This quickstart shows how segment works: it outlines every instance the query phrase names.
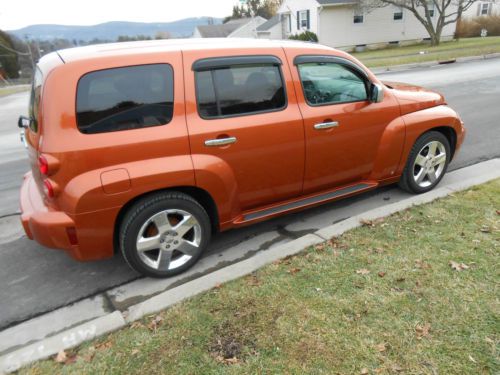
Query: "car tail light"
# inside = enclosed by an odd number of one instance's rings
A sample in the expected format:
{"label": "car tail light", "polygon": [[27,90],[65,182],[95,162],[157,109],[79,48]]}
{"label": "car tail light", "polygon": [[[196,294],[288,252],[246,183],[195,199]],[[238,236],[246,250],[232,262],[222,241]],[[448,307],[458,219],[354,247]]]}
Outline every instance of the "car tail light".
{"label": "car tail light", "polygon": [[38,162],[39,170],[42,175],[47,176],[49,172],[49,164],[45,156],[44,155],[40,155],[38,158]]}
{"label": "car tail light", "polygon": [[51,181],[47,179],[43,181],[44,191],[45,195],[50,198],[52,198],[55,196],[55,192],[54,187],[51,182]]}

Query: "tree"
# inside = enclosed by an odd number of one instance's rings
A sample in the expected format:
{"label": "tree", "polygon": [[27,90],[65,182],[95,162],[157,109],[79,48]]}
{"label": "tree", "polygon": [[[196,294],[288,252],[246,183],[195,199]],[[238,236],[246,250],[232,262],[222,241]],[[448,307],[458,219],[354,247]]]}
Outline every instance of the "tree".
{"label": "tree", "polygon": [[233,11],[231,16],[225,18],[224,22],[234,19],[247,18],[247,17],[258,16],[268,19],[272,18],[276,13],[278,9],[282,2],[282,0],[247,0],[246,3],[239,6],[233,6]]}
{"label": "tree", "polygon": [[395,6],[410,11],[420,23],[424,26],[430,37],[432,46],[439,45],[443,28],[447,25],[457,22],[461,17],[464,11],[470,8],[477,0],[360,0],[360,8],[368,10],[388,6]]}
{"label": "tree", "polygon": [[18,55],[20,54],[16,49],[9,35],[6,33],[0,30],[0,65],[5,73],[7,78],[19,78],[19,70]]}

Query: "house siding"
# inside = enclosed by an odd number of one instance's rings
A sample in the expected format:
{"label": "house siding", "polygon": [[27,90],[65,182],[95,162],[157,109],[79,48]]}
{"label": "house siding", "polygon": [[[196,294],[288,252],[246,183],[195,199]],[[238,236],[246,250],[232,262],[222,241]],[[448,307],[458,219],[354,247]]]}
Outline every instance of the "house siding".
{"label": "house siding", "polygon": [[291,14],[291,32],[283,36],[286,38],[291,35],[296,35],[302,33],[305,29],[298,27],[297,13],[301,11],[309,11],[309,30],[317,34],[318,34],[318,7],[319,5],[316,0],[285,0],[278,10],[279,14]]}
{"label": "house siding", "polygon": [[[364,12],[364,19],[363,23],[353,24],[354,10],[354,6],[345,6],[323,7],[319,14],[320,23],[320,29],[318,34],[320,43],[332,47],[349,49],[357,45],[387,43],[393,41],[403,42],[407,41],[420,40],[429,36],[423,25],[417,20],[411,12],[403,10],[403,20],[393,20],[393,14],[397,11],[395,7],[385,7],[372,10],[368,13]],[[444,27],[442,34],[442,39],[448,39],[453,36],[455,29],[454,23]],[[433,17],[437,20],[437,14]]]}

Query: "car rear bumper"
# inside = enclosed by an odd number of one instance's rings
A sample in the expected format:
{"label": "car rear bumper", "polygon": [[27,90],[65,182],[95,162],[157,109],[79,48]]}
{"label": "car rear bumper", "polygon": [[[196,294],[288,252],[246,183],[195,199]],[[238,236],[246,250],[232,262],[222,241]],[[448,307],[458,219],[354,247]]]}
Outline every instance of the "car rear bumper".
{"label": "car rear bumper", "polygon": [[22,224],[27,236],[31,239],[49,248],[62,249],[68,251],[73,257],[78,258],[78,245],[72,245],[68,233],[68,228],[74,228],[75,224],[69,216],[63,212],[54,210],[46,205],[33,177],[31,171],[25,175],[20,194],[21,218]]}

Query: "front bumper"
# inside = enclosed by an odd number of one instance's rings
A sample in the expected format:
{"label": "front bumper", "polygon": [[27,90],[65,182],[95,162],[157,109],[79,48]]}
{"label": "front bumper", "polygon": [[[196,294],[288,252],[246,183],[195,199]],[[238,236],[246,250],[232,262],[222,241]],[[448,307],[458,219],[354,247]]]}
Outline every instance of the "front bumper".
{"label": "front bumper", "polygon": [[71,245],[67,232],[67,228],[74,228],[75,224],[69,216],[63,212],[54,210],[46,205],[33,177],[31,172],[25,174],[20,194],[21,218],[22,224],[27,236],[31,239],[49,248],[62,249],[67,251],[74,257],[78,251],[78,245]]}

